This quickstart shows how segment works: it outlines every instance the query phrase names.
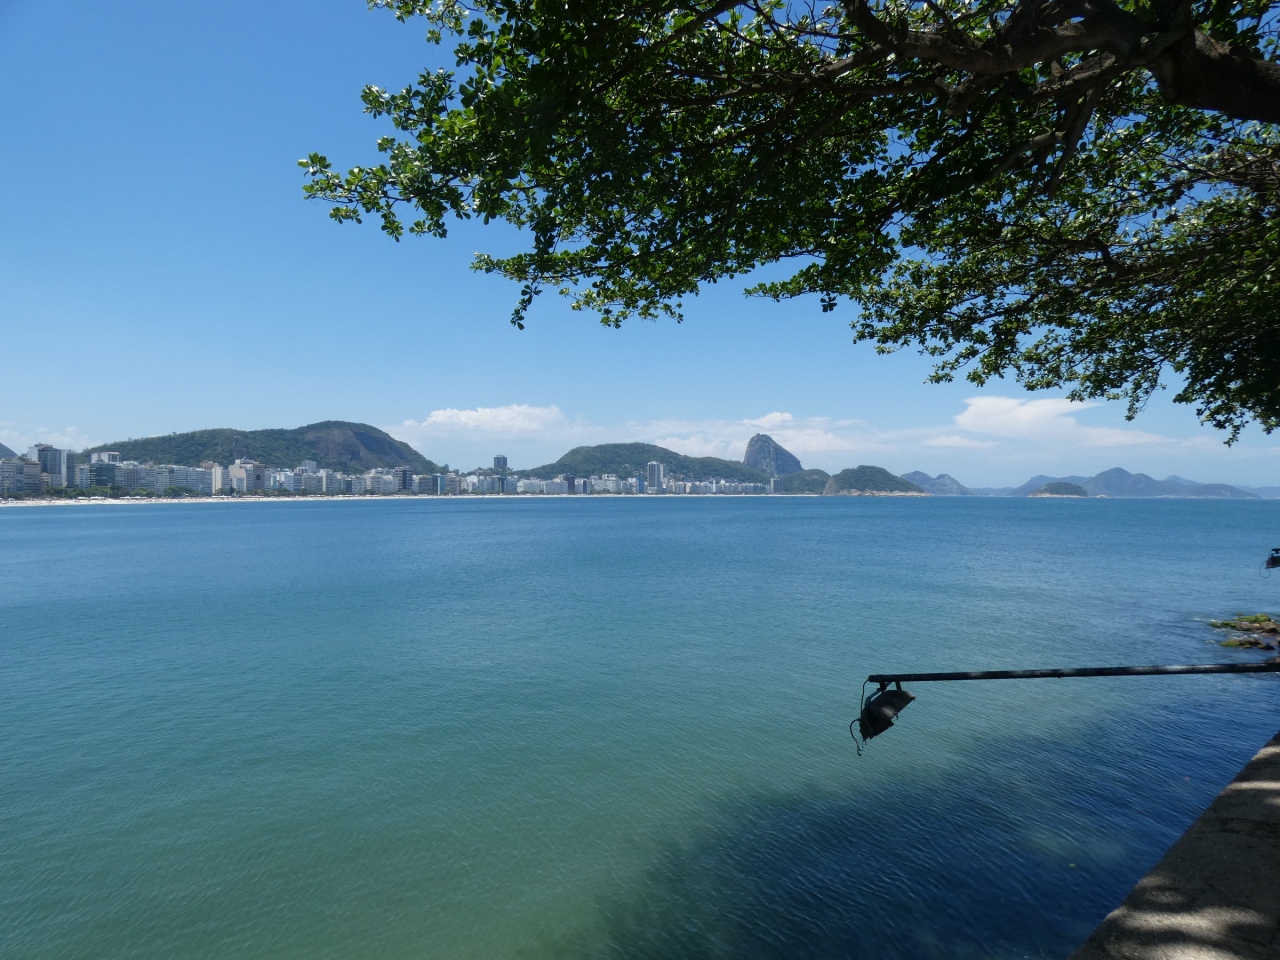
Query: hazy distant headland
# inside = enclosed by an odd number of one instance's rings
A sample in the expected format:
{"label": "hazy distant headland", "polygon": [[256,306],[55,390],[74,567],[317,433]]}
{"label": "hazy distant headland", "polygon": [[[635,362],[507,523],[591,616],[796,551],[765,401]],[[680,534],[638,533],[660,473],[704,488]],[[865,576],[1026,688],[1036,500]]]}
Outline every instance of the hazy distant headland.
{"label": "hazy distant headland", "polygon": [[132,478],[118,483],[123,493],[138,494],[162,482],[146,480],[151,474],[168,476],[170,495],[206,494],[408,494],[595,494],[599,493],[774,494],[845,496],[1091,497],[1128,498],[1179,497],[1244,499],[1280,497],[1280,487],[1247,488],[1218,483],[1201,483],[1174,476],[1160,480],[1116,467],[1091,477],[1037,475],[1018,487],[970,488],[951,475],[915,471],[897,475],[880,466],[863,464],[830,474],[820,469],[805,469],[799,458],[766,434],[751,436],[742,461],[684,455],[651,443],[612,443],[575,447],[553,462],[532,468],[508,469],[506,456],[496,455],[492,465],[466,471],[433,462],[408,444],[369,424],[327,420],[293,429],[240,430],[223,428],[120,441],[73,453],[39,443],[23,457],[0,445],[0,496],[29,496],[73,492],[78,496],[100,484],[86,465],[110,459],[110,476]]}

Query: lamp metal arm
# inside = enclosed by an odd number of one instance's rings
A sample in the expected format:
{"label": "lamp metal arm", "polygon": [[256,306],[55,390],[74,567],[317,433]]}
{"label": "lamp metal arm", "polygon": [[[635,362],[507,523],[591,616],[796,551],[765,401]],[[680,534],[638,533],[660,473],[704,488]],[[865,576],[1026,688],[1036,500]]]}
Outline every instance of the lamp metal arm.
{"label": "lamp metal arm", "polygon": [[883,686],[892,683],[973,680],[992,680],[1151,675],[1233,673],[1280,673],[1280,660],[1259,663],[1126,666],[1051,669],[974,671],[925,673],[874,674],[867,677],[867,681]]}

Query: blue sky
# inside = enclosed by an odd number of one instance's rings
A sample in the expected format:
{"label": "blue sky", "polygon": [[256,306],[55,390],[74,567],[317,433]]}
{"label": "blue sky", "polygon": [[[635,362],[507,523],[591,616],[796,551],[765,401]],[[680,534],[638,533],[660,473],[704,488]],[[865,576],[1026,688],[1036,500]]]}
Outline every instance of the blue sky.
{"label": "blue sky", "polygon": [[814,301],[776,304],[742,298],[739,285],[715,287],[690,303],[685,324],[636,322],[615,332],[546,294],[522,333],[506,322],[517,293],[510,283],[468,270],[473,252],[514,250],[520,237],[505,226],[458,225],[447,240],[390,241],[373,224],[336,226],[321,205],[303,201],[297,159],[317,149],[343,167],[375,159],[374,138],[385,130],[360,111],[363,84],[396,87],[452,59],[423,41],[425,26],[367,10],[363,0],[192,4],[154,2],[34,4],[0,0],[0,161],[7,189],[0,221],[0,442],[19,448],[41,439],[74,446],[214,426],[253,429],[343,418],[380,425],[438,461],[471,467],[502,451],[520,466],[550,461],[572,445],[618,440],[656,441],[684,452],[739,457],[752,432],[769,432],[811,465],[831,470],[860,463],[951,473],[971,485],[1018,484],[1034,473],[1091,473],[1117,465],[1147,473],[1259,485],[1280,483],[1280,440],[1252,430],[1231,450],[1188,409],[1158,398],[1137,422],[1126,423],[1119,405],[1070,406],[1056,394],[1027,394],[1011,383],[927,385],[928,362],[910,353],[885,358],[850,342],[848,309],[823,316]]}

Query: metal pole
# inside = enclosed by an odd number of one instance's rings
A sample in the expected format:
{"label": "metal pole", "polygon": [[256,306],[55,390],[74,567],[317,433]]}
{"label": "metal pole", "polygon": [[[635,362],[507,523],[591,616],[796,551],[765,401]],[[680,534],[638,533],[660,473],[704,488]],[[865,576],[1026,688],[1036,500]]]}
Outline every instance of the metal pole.
{"label": "metal pole", "polygon": [[892,683],[911,682],[1089,677],[1187,674],[1280,672],[1280,660],[1259,663],[1128,666],[1025,670],[1008,670],[926,673],[878,674],[868,676],[867,681],[881,685]]}

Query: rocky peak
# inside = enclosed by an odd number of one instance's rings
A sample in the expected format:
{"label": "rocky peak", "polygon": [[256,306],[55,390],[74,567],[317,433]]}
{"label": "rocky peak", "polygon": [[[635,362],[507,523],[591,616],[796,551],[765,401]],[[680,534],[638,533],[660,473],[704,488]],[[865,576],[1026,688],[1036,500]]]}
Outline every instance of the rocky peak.
{"label": "rocky peak", "polygon": [[749,439],[743,461],[746,466],[754,467],[772,476],[783,476],[801,472],[803,468],[799,460],[792,454],[767,435],[758,434]]}

